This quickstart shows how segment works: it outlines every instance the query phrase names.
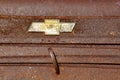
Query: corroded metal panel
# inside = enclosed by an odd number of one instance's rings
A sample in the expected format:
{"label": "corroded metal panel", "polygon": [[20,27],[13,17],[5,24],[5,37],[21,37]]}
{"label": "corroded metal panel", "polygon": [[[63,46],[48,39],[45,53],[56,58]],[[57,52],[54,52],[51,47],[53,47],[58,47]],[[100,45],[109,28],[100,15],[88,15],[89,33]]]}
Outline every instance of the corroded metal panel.
{"label": "corroded metal panel", "polygon": [[3,15],[13,15],[30,16],[84,16],[82,17],[87,16],[120,16],[120,0],[34,0],[36,1],[30,0],[16,0],[18,1],[14,0],[0,0],[0,14]]}
{"label": "corroded metal panel", "polygon": [[[119,44],[120,42],[120,23],[120,18],[118,17],[101,17],[91,18],[73,17],[19,17],[21,16],[17,17],[18,16],[9,17],[1,16],[0,19],[0,43],[83,43],[88,44],[92,43],[97,44]],[[47,19],[45,18],[50,19],[54,19],[52,18],[60,19],[62,23],[63,22],[72,22],[76,23],[75,27],[72,32],[73,33],[61,33],[61,35],[59,36],[45,36],[44,33],[29,33],[28,30],[32,22],[44,22],[44,19]]]}
{"label": "corroded metal panel", "polygon": [[0,45],[0,63],[25,63],[23,62],[28,63],[52,63],[50,55],[48,51],[48,48],[51,46],[56,55],[56,57],[59,63],[103,63],[116,64],[120,64],[120,46],[118,45],[114,46],[110,45],[92,45],[49,45],[33,44],[4,44]]}
{"label": "corroded metal panel", "polygon": [[[0,0],[0,80],[120,80],[120,0]],[[32,33],[28,32],[30,25],[34,22],[43,22],[47,19],[56,19],[61,21],[59,22],[72,23],[77,23],[71,33],[62,33],[58,36],[47,36],[43,33]]]}
{"label": "corroded metal panel", "polygon": [[61,69],[61,75],[56,75],[53,70],[55,70],[51,67],[41,66],[0,66],[0,80],[69,80],[67,79],[72,80],[81,80],[79,79],[88,80],[96,80],[94,79],[99,80],[119,80],[120,78],[120,69],[116,68],[117,69],[113,68],[114,69],[108,68],[94,68],[86,67],[78,65],[77,67],[60,67]]}

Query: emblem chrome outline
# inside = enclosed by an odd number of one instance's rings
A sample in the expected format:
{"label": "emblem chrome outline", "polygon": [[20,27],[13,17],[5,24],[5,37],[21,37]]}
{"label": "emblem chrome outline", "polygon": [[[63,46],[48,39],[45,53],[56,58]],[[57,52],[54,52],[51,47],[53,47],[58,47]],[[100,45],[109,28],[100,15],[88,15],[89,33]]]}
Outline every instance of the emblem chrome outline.
{"label": "emblem chrome outline", "polygon": [[45,19],[45,22],[32,22],[32,23],[28,31],[31,32],[45,32],[45,35],[60,35],[60,32],[72,32],[73,28],[74,28],[75,24],[74,22],[68,22],[70,23],[66,22],[68,23],[64,22],[60,22],[60,20],[58,19]]}

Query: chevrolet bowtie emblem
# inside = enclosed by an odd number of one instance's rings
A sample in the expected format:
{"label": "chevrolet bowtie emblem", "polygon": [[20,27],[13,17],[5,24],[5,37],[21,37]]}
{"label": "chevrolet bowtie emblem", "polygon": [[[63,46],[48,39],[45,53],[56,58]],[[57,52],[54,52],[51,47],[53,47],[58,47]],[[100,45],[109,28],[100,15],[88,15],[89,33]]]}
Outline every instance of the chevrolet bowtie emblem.
{"label": "chevrolet bowtie emblem", "polygon": [[45,32],[45,35],[60,35],[60,32],[72,32],[73,29],[75,25],[75,23],[70,23],[60,22],[60,20],[56,19],[45,19],[45,22],[33,22],[30,27],[28,31],[31,32]]}

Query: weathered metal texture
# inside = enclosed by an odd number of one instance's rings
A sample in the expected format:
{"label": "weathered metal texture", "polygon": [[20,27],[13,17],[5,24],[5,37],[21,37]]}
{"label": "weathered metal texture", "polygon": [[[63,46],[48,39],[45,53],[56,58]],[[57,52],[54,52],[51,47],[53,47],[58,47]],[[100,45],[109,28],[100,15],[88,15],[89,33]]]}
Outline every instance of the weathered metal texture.
{"label": "weathered metal texture", "polygon": [[120,45],[113,46],[111,45],[106,45],[108,46],[102,45],[91,45],[93,46],[85,45],[49,45],[33,44],[4,44],[2,45],[1,43],[0,50],[0,63],[52,63],[52,60],[48,51],[48,48],[51,47],[52,47],[55,54],[59,63],[107,63],[116,64],[120,64]]}
{"label": "weathered metal texture", "polygon": [[34,0],[36,1],[30,0],[16,0],[18,1],[14,0],[0,0],[0,15],[14,15],[31,16],[120,16],[120,0]]}
{"label": "weathered metal texture", "polygon": [[[101,17],[91,18],[73,17],[19,17],[9,17],[1,16],[0,19],[0,43],[70,43],[68,44],[75,43],[85,43],[91,44],[89,43],[98,44],[120,44],[120,17]],[[59,19],[64,22],[75,22],[76,24],[74,29],[72,33],[61,33],[61,35],[59,36],[45,36],[44,33],[32,33],[28,32],[28,30],[32,22],[34,22],[45,21],[43,20],[47,18],[51,19],[54,19],[52,18]]]}
{"label": "weathered metal texture", "polygon": [[[32,44],[0,44],[0,80],[57,80],[55,79],[62,80],[67,80],[65,79],[73,80],[77,80],[82,79],[87,80],[91,80],[95,79],[99,80],[103,79],[102,80],[110,79],[108,80],[119,80],[120,78],[120,54],[120,46],[118,45],[50,45]],[[48,51],[48,47],[52,47],[53,51],[54,51],[60,67],[60,75],[56,75],[55,72],[52,60]]]}
{"label": "weathered metal texture", "polygon": [[[1,44],[0,47],[0,54],[1,52],[0,59],[0,67],[1,75],[2,75],[0,78],[4,80],[4,79],[8,80],[9,79],[15,80],[16,79],[20,80],[23,79],[28,80],[26,79],[34,80],[38,80],[42,79],[46,80],[50,79],[53,80],[60,79],[64,80],[68,79],[72,80],[77,79],[83,79],[87,80],[94,79],[101,80],[101,79],[105,80],[108,79],[112,80],[114,79],[119,80],[120,68],[120,46],[118,45],[50,45],[32,44]],[[55,73],[54,66],[52,60],[48,51],[48,47],[52,47],[52,48],[55,53],[58,64],[60,68],[60,75],[56,75]],[[107,75],[111,75],[110,77]],[[9,74],[12,73],[14,74]],[[48,76],[47,78],[45,77]]]}
{"label": "weathered metal texture", "polygon": [[[120,1],[118,0],[69,0],[71,1],[67,0],[35,0],[37,1],[29,0],[4,0],[0,0],[0,43],[86,43],[109,44],[119,44],[120,42],[120,16]],[[48,36],[44,36],[44,33],[29,33],[28,30],[32,22],[36,22],[44,21],[44,19],[59,19],[60,21],[67,22],[74,22],[77,24],[76,25],[72,33],[63,33],[59,36],[53,36],[55,37]]]}
{"label": "weathered metal texture", "polygon": [[82,80],[80,79],[87,80],[119,80],[120,78],[120,69],[103,68],[95,68],[83,67],[79,66],[75,67],[60,67],[61,71],[61,75],[56,75],[53,68],[49,66],[50,67],[46,66],[47,67],[43,66],[1,66],[0,69],[0,80],[69,80],[67,79],[72,80]]}
{"label": "weathered metal texture", "polygon": [[[0,0],[0,80],[82,80],[120,80],[120,0]],[[29,33],[28,30],[32,22],[39,21],[37,22],[44,21],[44,19],[60,19],[61,22],[75,22],[76,25],[72,33],[63,33],[59,36],[45,36],[44,33]],[[56,58],[60,69],[60,75],[56,75],[55,72],[52,60],[48,51],[48,48],[52,48],[55,53]]]}

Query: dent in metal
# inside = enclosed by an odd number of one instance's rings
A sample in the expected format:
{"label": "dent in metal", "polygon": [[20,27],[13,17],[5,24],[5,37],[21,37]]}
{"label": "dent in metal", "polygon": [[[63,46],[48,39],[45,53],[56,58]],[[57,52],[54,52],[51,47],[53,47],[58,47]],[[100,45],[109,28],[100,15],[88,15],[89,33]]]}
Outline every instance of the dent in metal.
{"label": "dent in metal", "polygon": [[60,35],[60,32],[72,32],[73,29],[75,25],[76,24],[72,22],[72,23],[59,22],[61,21],[57,19],[45,19],[45,22],[33,22],[30,27],[28,31],[31,32],[45,32],[45,35]]}

